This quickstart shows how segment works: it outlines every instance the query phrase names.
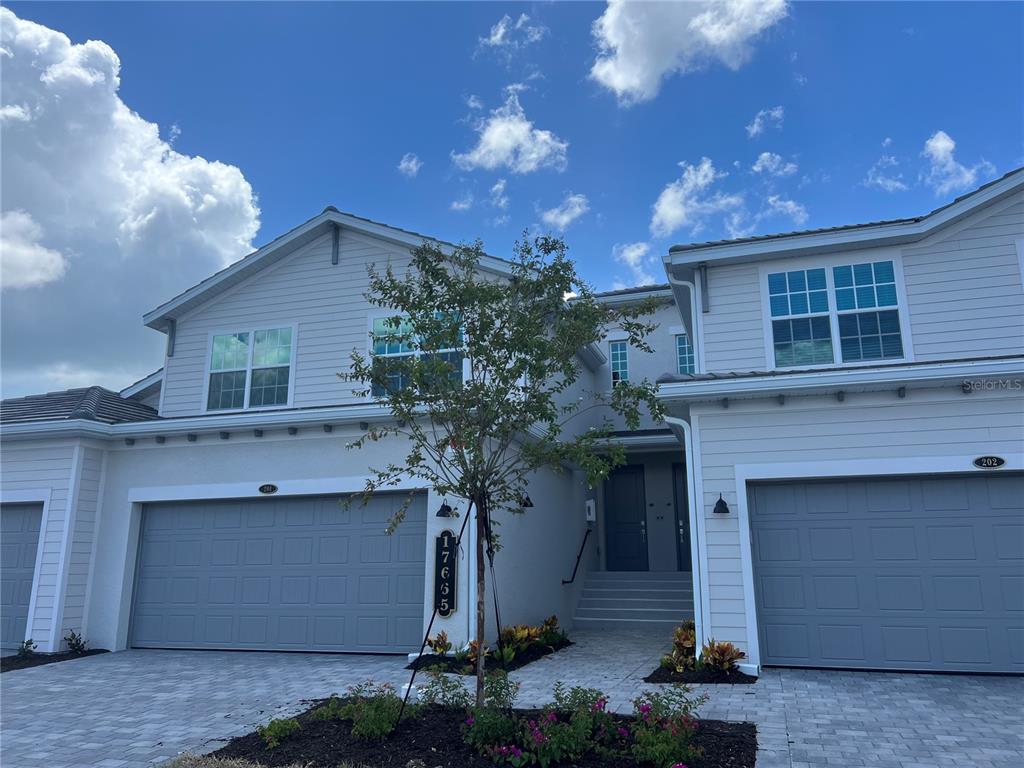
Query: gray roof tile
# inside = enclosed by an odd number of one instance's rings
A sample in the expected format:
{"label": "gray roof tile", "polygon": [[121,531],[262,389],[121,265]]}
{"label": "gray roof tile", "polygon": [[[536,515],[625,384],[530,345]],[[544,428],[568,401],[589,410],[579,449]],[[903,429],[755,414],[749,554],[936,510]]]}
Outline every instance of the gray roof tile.
{"label": "gray roof tile", "polygon": [[110,424],[156,420],[160,418],[156,410],[137,401],[123,398],[119,394],[97,386],[3,400],[0,404],[0,424],[15,424],[47,421],[80,419]]}

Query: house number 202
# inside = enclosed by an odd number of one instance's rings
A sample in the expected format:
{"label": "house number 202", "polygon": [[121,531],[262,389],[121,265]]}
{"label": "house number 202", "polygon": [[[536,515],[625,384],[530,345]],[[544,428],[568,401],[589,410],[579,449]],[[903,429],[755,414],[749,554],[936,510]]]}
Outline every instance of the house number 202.
{"label": "house number 202", "polygon": [[456,609],[456,577],[457,555],[457,538],[451,530],[444,530],[436,537],[435,548],[434,599],[434,607],[438,615],[445,618],[451,615]]}

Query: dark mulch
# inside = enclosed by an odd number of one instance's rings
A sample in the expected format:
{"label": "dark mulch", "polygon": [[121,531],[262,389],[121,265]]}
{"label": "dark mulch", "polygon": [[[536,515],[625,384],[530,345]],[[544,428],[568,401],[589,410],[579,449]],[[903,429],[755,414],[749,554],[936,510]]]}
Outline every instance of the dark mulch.
{"label": "dark mulch", "polygon": [[104,649],[91,649],[81,653],[64,652],[51,654],[44,654],[36,653],[24,658],[13,656],[0,657],[0,673],[50,664],[109,652]]}
{"label": "dark mulch", "polygon": [[[420,759],[430,768],[488,768],[495,764],[478,754],[461,739],[461,728],[466,714],[460,710],[431,707],[422,709],[419,717],[404,721],[389,738],[381,742],[364,742],[351,737],[351,723],[335,719],[326,721],[313,719],[311,709],[298,716],[302,729],[288,737],[272,750],[266,749],[263,741],[255,732],[233,739],[224,747],[212,754],[216,757],[245,759],[269,767],[298,764],[312,768],[334,768],[343,761],[380,768],[404,768],[410,760]],[[754,724],[701,720],[695,741],[703,750],[702,758],[689,768],[754,768],[756,753],[756,730]],[[564,764],[557,768],[641,768],[631,757],[590,755],[572,765]]]}
{"label": "dark mulch", "polygon": [[653,683],[717,684],[751,684],[756,682],[758,678],[744,673],[737,669],[731,672],[726,672],[716,669],[707,668],[685,671],[681,673],[659,666],[651,674],[644,678],[644,682]]}
{"label": "dark mulch", "polygon": [[[487,670],[505,669],[507,671],[512,671],[574,644],[568,638],[564,639],[555,645],[533,645],[524,651],[518,652],[512,661],[503,666],[500,660],[491,655],[486,658],[485,665]],[[406,669],[426,669],[439,666],[446,672],[464,675],[475,675],[475,668],[465,661],[457,661],[453,656],[444,656],[433,654],[424,654],[408,665]]]}

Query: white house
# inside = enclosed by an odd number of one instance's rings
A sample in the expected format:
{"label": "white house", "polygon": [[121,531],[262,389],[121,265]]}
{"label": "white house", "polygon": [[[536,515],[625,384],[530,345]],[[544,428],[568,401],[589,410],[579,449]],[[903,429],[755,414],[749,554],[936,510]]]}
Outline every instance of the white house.
{"label": "white house", "polygon": [[[651,356],[626,349],[612,330],[604,349],[580,350],[585,389],[610,388],[615,378],[658,380],[671,417],[618,435],[630,458],[600,489],[587,489],[578,472],[539,473],[530,484],[531,510],[503,521],[497,580],[506,622],[538,621],[555,612],[567,626],[637,625],[670,638],[670,626],[692,614],[701,637],[733,641],[747,652],[748,672],[771,665],[1003,672],[1024,672],[1024,287],[1024,170],[1018,170],[936,211],[913,219],[672,248],[665,258],[668,284],[602,294],[608,303],[662,297]],[[444,500],[414,484],[358,508],[337,503],[400,447],[384,441],[353,452],[346,445],[387,413],[337,378],[353,348],[370,351],[376,313],[364,298],[369,263],[402,265],[423,236],[329,209],[144,316],[145,324],[166,335],[165,367],[118,394],[95,388],[4,401],[2,405],[3,647],[31,637],[46,651],[58,650],[68,630],[81,631],[94,646],[397,652],[417,650],[434,605],[435,539],[462,521],[436,516]],[[459,643],[471,636],[472,551],[459,553],[454,611],[434,624]],[[384,536],[384,520],[410,491],[417,499],[395,536]],[[501,275],[507,264],[495,258],[482,267]]]}

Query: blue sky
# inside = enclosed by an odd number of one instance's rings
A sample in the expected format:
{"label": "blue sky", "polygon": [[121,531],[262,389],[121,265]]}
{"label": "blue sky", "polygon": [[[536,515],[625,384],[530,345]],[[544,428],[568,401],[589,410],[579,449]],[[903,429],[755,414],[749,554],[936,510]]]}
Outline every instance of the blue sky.
{"label": "blue sky", "polygon": [[[504,256],[521,228],[563,230],[583,274],[600,290],[662,277],[658,259],[672,243],[918,215],[1024,162],[1024,53],[1024,5],[1017,3],[791,3],[769,0],[739,23],[728,2],[652,12],[593,3],[325,4],[8,3],[16,16],[67,36],[72,46],[102,40],[120,63],[120,87],[104,96],[137,114],[139,135],[152,123],[194,180],[184,184],[176,171],[146,193],[151,209],[174,205],[176,183],[222,199],[224,213],[201,220],[190,208],[169,211],[164,229],[107,214],[129,204],[118,200],[92,220],[109,220],[115,232],[94,236],[111,247],[81,245],[53,216],[37,176],[60,179],[66,169],[4,177],[4,212],[17,211],[30,264],[21,285],[4,286],[5,395],[78,383],[99,372],[110,385],[159,365],[159,338],[139,328],[139,314],[227,262],[331,205],[450,240],[483,239],[489,251]],[[111,271],[139,258],[128,294],[101,318],[114,341],[65,343],[45,335],[26,342],[24,329],[37,326],[40,303],[76,303],[89,284],[74,282],[87,260]],[[7,136],[7,158],[24,142],[36,170],[46,163],[40,127],[22,118]],[[159,234],[159,245],[132,257],[125,230],[134,232],[134,247]],[[640,37],[636,49],[623,44],[621,33],[631,23]],[[407,152],[419,159],[415,176],[397,168]],[[80,175],[76,199],[91,197],[86,174]],[[4,83],[6,94],[19,93],[12,67]],[[34,98],[29,77],[24,105]],[[98,179],[95,195],[108,194]]]}

